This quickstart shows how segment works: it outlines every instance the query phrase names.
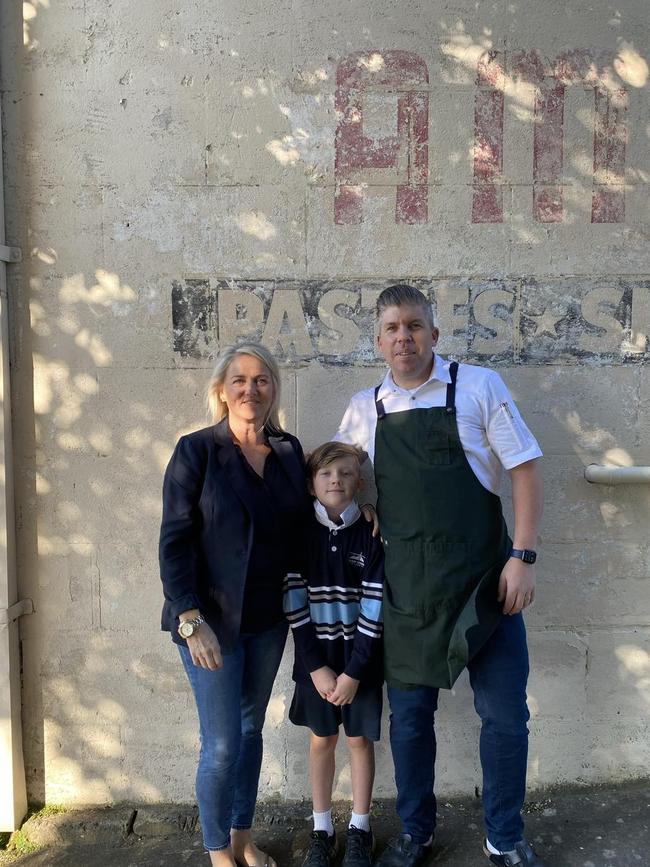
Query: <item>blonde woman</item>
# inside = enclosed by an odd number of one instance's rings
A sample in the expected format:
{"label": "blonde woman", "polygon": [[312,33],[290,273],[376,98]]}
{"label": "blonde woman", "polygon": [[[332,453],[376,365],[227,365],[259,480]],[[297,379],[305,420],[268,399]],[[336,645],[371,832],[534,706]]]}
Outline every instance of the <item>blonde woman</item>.
{"label": "blonde woman", "polygon": [[196,780],[196,790],[205,847],[217,867],[276,867],[273,859],[254,844],[251,834],[262,756],[262,730],[266,709],[285,644],[287,627],[282,608],[282,581],[301,536],[301,526],[312,509],[305,482],[304,456],[298,439],[281,429],[278,414],[280,383],[277,362],[264,346],[248,342],[221,352],[208,386],[207,402],[213,425],[180,438],[165,473],[160,541],[160,568],[165,598],[161,628],[171,632],[195,696],[200,726],[201,748]]}

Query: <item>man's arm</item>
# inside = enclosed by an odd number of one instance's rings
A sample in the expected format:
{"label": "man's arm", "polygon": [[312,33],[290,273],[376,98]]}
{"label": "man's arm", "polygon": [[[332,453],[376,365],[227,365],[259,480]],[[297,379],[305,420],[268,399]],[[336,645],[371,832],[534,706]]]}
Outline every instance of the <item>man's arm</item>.
{"label": "man's arm", "polygon": [[366,454],[361,466],[361,474],[363,485],[360,494],[357,499],[366,521],[373,521],[373,535],[378,535],[379,529],[376,513],[377,493],[374,476],[374,468],[368,453],[370,445],[370,433],[368,427],[368,411],[375,412],[374,401],[366,410],[365,415],[355,394],[348,405],[337,431],[332,440],[353,445],[361,449]]}
{"label": "man's arm", "polygon": [[361,464],[360,471],[363,484],[360,492],[357,497],[360,507],[369,505],[376,509],[377,497],[377,492],[374,475],[374,467],[367,454],[365,459]]}
{"label": "man's arm", "polygon": [[[514,520],[513,547],[520,549],[536,549],[538,531],[543,509],[543,486],[537,459],[533,459],[509,470],[511,480]],[[536,568],[534,564],[526,564],[522,560],[512,557],[506,562],[500,577],[498,593],[498,599],[504,603],[503,612],[510,615],[519,613],[534,600],[535,590]]]}

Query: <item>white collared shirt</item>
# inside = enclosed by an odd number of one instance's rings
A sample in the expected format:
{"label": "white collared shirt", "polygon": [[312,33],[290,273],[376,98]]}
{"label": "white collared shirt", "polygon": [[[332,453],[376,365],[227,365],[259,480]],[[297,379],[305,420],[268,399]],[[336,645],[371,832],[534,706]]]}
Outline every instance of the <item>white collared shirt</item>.
{"label": "white collared shirt", "polygon": [[359,517],[361,513],[357,503],[354,499],[341,513],[341,524],[334,523],[329,517],[325,507],[318,499],[314,499],[314,508],[315,516],[319,523],[331,530],[338,531],[351,526]]}
{"label": "white collared shirt", "polygon": [[[503,380],[496,371],[475,365],[459,364],[456,389],[456,416],[460,440],[471,468],[483,486],[498,495],[504,472],[542,455],[539,445],[523,420]],[[385,413],[445,406],[447,385],[451,380],[449,368],[451,362],[434,353],[434,363],[430,377],[426,382],[410,390],[397,386],[389,370],[381,385],[377,396],[383,401]],[[373,462],[377,418],[374,389],[370,387],[353,395],[334,439],[361,447]]]}

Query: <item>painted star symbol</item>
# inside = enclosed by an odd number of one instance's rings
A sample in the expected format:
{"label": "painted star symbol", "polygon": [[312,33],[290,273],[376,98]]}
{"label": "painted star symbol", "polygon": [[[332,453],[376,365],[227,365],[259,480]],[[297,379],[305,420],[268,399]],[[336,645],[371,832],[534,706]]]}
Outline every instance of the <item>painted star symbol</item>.
{"label": "painted star symbol", "polygon": [[535,331],[535,337],[540,337],[545,334],[557,339],[557,323],[564,319],[564,314],[559,314],[553,311],[550,307],[546,307],[542,314],[534,315],[529,313],[527,316],[535,321],[536,330]]}

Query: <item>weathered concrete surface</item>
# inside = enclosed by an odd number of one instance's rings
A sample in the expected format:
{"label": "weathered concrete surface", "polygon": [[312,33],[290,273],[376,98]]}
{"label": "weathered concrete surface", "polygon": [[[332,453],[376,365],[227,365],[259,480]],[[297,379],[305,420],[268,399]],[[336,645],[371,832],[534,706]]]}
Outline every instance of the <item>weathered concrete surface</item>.
{"label": "weathered concrete surface", "polygon": [[[42,847],[40,851],[16,860],[21,867],[176,867],[180,864],[205,865],[208,859],[203,852],[194,809],[177,805],[142,808],[136,812],[129,807],[64,814],[26,823],[23,830],[30,840]],[[548,792],[532,798],[525,807],[527,834],[549,867],[646,867],[650,862],[650,786],[644,782],[617,788],[601,788]],[[482,817],[478,799],[449,801],[441,800],[435,848],[430,864],[469,867],[488,862],[481,854]],[[298,867],[304,854],[309,828],[310,808],[305,804],[268,804],[257,811],[257,839],[274,855],[280,867]],[[378,852],[397,829],[393,801],[379,801],[372,809]],[[347,804],[335,804],[335,822],[342,839],[348,819]]]}
{"label": "weathered concrete surface", "polygon": [[[175,650],[157,628],[161,598],[156,558],[162,472],[178,435],[203,424],[202,393],[215,348],[248,333],[266,339],[283,363],[283,421],[310,449],[334,431],[351,393],[384,376],[372,352],[372,294],[393,279],[413,279],[431,297],[442,328],[441,352],[499,368],[542,445],[548,504],[540,541],[538,599],[527,617],[532,657],[530,778],[532,786],[619,780],[646,774],[650,763],[650,560],[647,487],[604,488],[584,482],[587,463],[650,465],[650,129],[650,21],[645,0],[605,4],[557,1],[337,0],[222,0],[141,0],[31,0],[0,4],[0,69],[8,243],[22,247],[23,262],[9,267],[19,585],[21,596],[34,599],[36,613],[21,620],[24,740],[30,798],[69,805],[191,801],[197,746],[195,710]],[[269,709],[261,797],[303,798],[308,792],[305,736],[285,722],[292,691],[288,650]],[[479,782],[476,721],[466,678],[441,703],[439,779],[444,792],[469,796]],[[377,795],[393,796],[391,763],[385,738],[378,747]],[[349,768],[342,752],[335,792],[349,795]]]}

